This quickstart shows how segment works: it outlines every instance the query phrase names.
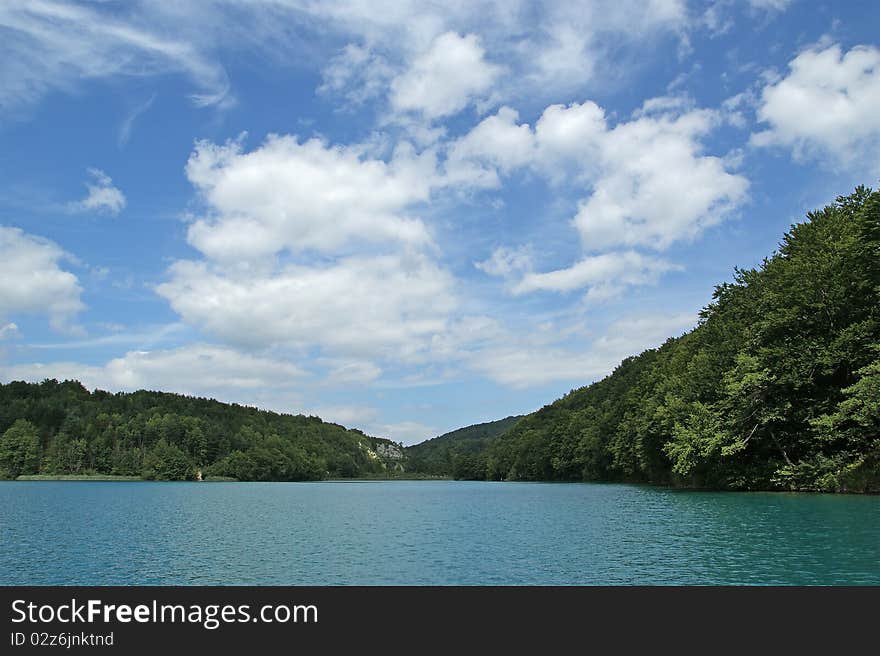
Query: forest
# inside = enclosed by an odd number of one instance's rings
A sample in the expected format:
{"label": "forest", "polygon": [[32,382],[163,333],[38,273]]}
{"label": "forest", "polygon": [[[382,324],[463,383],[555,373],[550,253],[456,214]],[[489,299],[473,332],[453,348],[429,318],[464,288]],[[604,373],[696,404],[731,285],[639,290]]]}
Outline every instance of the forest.
{"label": "forest", "polygon": [[31,475],[102,474],[139,477],[150,480],[190,480],[213,477],[232,478],[245,481],[317,480],[332,477],[380,476],[399,468],[400,445],[312,417],[279,414],[245,406],[174,394],[145,391],[129,393],[90,392],[77,381],[46,380],[38,384],[15,382],[0,386],[0,479]]}
{"label": "forest", "polygon": [[473,467],[477,477],[496,480],[627,481],[700,488],[747,490],[794,490],[836,492],[880,492],[880,193],[860,187],[789,228],[776,252],[755,269],[736,269],[732,281],[717,286],[695,329],[624,361],[605,379],[574,391],[517,422],[510,430],[486,443]]}
{"label": "forest", "polygon": [[482,453],[485,449],[488,441],[508,431],[522,417],[518,416],[511,416],[503,419],[464,427],[406,448],[406,471],[435,476],[451,476],[458,479],[485,479],[487,474],[486,469],[486,460]]}

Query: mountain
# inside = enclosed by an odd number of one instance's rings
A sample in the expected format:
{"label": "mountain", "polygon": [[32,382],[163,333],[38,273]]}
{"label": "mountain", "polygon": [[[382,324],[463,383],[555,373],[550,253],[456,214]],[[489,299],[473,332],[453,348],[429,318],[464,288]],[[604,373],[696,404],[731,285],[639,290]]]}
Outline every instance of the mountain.
{"label": "mountain", "polygon": [[799,490],[837,492],[880,492],[880,193],[863,187],[808,216],[785,234],[776,252],[755,269],[736,269],[733,281],[716,287],[712,301],[702,312],[696,329],[621,363],[608,378],[574,391],[517,422],[501,439],[488,440],[484,449],[470,455],[470,468],[496,480],[627,481],[722,489]]}
{"label": "mountain", "polygon": [[485,450],[489,440],[498,437],[514,426],[521,416],[511,416],[500,420],[472,425],[455,430],[405,449],[407,459],[406,466],[407,471],[435,475],[451,475],[457,478],[484,479],[486,474],[482,459],[475,457]]}
{"label": "mountain", "polygon": [[208,399],[151,391],[114,394],[99,390],[91,392],[77,381],[46,380],[38,384],[14,382],[0,386],[0,478],[39,474],[98,474],[140,476],[148,479],[185,480],[205,475],[250,480],[314,480],[329,477],[376,476],[400,469],[401,447],[387,439],[375,438],[314,417],[286,415]]}

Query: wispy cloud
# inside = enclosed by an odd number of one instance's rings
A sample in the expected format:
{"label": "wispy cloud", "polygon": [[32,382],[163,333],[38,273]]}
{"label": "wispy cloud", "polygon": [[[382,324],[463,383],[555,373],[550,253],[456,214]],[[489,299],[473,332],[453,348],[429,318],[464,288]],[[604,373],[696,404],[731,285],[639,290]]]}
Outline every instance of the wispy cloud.
{"label": "wispy cloud", "polygon": [[120,125],[117,140],[117,145],[121,148],[125,146],[130,139],[135,121],[143,114],[151,108],[158,94],[154,93],[146,101],[138,105],[130,112],[126,116]]}
{"label": "wispy cloud", "polygon": [[229,102],[229,82],[224,68],[209,58],[191,40],[166,36],[170,32],[157,24],[154,17],[144,17],[135,13],[138,2],[128,5],[129,14],[107,11],[98,2],[91,6],[45,0],[7,0],[0,4],[0,27],[5,32],[0,47],[0,74],[4,82],[0,90],[0,110],[10,110],[34,103],[50,91],[75,89],[83,81],[121,75],[154,75],[164,73],[182,73],[194,81],[197,89],[189,96],[196,107],[214,106]]}
{"label": "wispy cloud", "polygon": [[148,327],[144,329],[135,331],[129,331],[120,326],[104,325],[105,329],[112,330],[111,334],[85,339],[45,343],[30,343],[27,348],[46,350],[77,349],[99,348],[109,346],[128,346],[140,349],[150,349],[187,330],[186,325],[177,322]]}

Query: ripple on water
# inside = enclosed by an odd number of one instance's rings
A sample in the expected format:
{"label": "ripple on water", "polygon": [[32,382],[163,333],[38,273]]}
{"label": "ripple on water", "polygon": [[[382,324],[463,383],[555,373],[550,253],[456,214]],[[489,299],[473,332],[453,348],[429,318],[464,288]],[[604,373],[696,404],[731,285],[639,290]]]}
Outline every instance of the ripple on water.
{"label": "ripple on water", "polygon": [[0,482],[0,584],[689,584],[880,584],[880,497],[686,492],[627,485],[427,482],[263,483]]}

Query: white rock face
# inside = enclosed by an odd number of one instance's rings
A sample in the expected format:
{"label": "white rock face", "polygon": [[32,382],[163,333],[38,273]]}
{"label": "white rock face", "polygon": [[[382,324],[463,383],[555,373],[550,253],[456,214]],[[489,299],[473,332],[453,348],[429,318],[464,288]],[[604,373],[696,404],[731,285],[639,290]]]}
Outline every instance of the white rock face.
{"label": "white rock face", "polygon": [[398,460],[402,459],[404,454],[401,448],[394,444],[389,444],[379,443],[376,448],[378,455],[385,459]]}

